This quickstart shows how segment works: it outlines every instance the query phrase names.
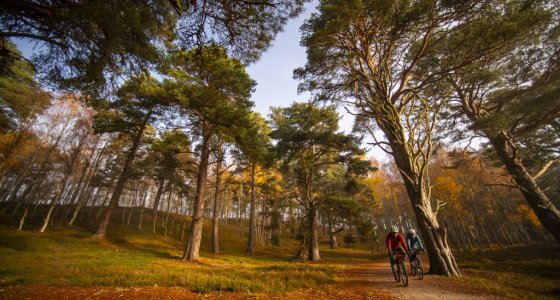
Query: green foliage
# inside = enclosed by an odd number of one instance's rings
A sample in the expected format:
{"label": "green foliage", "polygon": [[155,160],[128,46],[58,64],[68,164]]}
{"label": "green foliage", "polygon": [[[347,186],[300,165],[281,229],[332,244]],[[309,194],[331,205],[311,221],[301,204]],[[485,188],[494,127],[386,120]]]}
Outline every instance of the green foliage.
{"label": "green foliage", "polygon": [[163,42],[172,36],[173,31],[174,17],[167,0],[155,0],[139,2],[126,0],[116,2],[94,1],[65,2],[61,1],[35,3],[31,4],[19,1],[4,1],[2,5],[3,11],[0,31],[8,37],[25,38],[43,46],[44,51],[36,57],[35,65],[56,82],[80,87],[81,91],[95,92],[94,87],[105,84],[107,74],[123,75],[156,62],[159,56],[158,44]]}
{"label": "green foliage", "polygon": [[21,58],[21,54],[12,43],[1,41],[15,57],[1,63],[0,78],[0,134],[13,130],[18,123],[25,122],[31,119],[38,113],[42,112],[50,102],[50,96],[47,92],[43,91],[35,80],[35,72],[32,66],[26,61]]}
{"label": "green foliage", "polygon": [[[370,162],[364,162],[361,158],[364,149],[359,148],[360,139],[354,136],[338,132],[338,116],[333,106],[322,108],[310,102],[306,103],[295,103],[286,108],[273,108],[271,116],[272,130],[271,137],[277,140],[276,149],[277,155],[282,161],[281,169],[285,176],[294,180],[304,198],[308,198],[311,193],[321,192],[321,197],[305,199],[311,203],[324,201],[331,199],[344,198],[349,195],[340,192],[354,171],[365,172],[364,168],[354,168],[355,165],[367,166]],[[343,166],[342,173],[337,173],[333,166]],[[318,188],[339,185],[341,189]]]}
{"label": "green foliage", "polygon": [[[445,69],[456,69],[451,74],[448,82],[459,101],[450,103],[450,112],[446,117],[468,124],[462,127],[492,138],[505,131],[513,138],[520,157],[528,156],[537,161],[552,159],[558,155],[554,153],[558,146],[558,120],[560,116],[560,101],[559,66],[557,61],[559,42],[558,35],[560,6],[549,1],[497,1],[499,5],[482,6],[472,13],[471,20],[449,32],[433,45],[439,51],[422,63],[427,73],[440,72]],[[454,131],[455,138],[461,139],[470,134],[464,130]],[[528,168],[533,164],[526,161]]]}
{"label": "green foliage", "polygon": [[190,154],[191,150],[191,141],[184,131],[180,130],[170,130],[162,133],[160,138],[153,140],[151,148],[152,152],[145,163],[153,163],[155,167],[148,173],[153,175],[156,180],[168,180],[174,184],[184,188],[184,182],[185,182],[183,174],[179,174],[179,169],[190,170],[185,165],[192,159]]}
{"label": "green foliage", "polygon": [[171,98],[158,81],[147,75],[142,75],[131,79],[122,86],[117,93],[117,98],[113,100],[103,99],[94,99],[90,103],[97,111],[95,117],[94,128],[96,133],[111,132],[118,132],[133,135],[140,131],[144,131],[145,127],[155,120],[157,116],[165,114],[165,108],[172,104]]}
{"label": "green foliage", "polygon": [[256,83],[250,78],[241,62],[237,59],[229,58],[224,48],[214,45],[188,51],[178,51],[170,57],[165,72],[169,77],[165,82],[166,88],[180,104],[195,134],[215,134],[228,141],[234,141],[248,149],[260,139],[264,139],[267,129],[262,127],[263,121],[261,117],[251,111],[253,104],[249,99]]}
{"label": "green foliage", "polygon": [[[249,62],[255,61],[268,47],[273,39],[290,18],[297,16],[302,10],[305,0],[257,1],[193,1],[157,0],[142,1],[126,0],[114,2],[98,1],[41,1],[37,3],[28,1],[8,0],[1,3],[0,30],[2,38],[24,38],[42,46],[42,51],[35,59],[35,64],[55,83],[77,87],[83,92],[97,93],[99,87],[107,87],[107,79],[118,81],[119,76],[127,77],[160,63],[162,47],[175,44],[187,50],[214,43],[226,46],[230,53]],[[0,52],[2,60],[9,58],[13,54],[3,46]]]}
{"label": "green foliage", "polygon": [[[287,108],[273,108],[271,116],[272,128],[271,137],[277,140],[276,150],[279,158],[283,160],[285,168],[293,168],[293,174],[304,181],[303,177],[326,170],[331,165],[342,164],[361,161],[358,157],[364,153],[360,146],[361,142],[358,137],[338,132],[338,116],[333,106],[321,108],[310,102],[306,103],[296,103]],[[363,167],[358,169],[362,171]]]}
{"label": "green foliage", "polygon": [[194,45],[207,45],[215,43],[227,48],[229,54],[246,62],[255,62],[263,52],[267,50],[272,41],[289,19],[297,16],[302,12],[304,3],[311,0],[275,0],[253,1],[235,0],[221,1],[190,1],[190,5],[185,8],[184,17],[178,21],[178,43],[184,48],[190,49]]}

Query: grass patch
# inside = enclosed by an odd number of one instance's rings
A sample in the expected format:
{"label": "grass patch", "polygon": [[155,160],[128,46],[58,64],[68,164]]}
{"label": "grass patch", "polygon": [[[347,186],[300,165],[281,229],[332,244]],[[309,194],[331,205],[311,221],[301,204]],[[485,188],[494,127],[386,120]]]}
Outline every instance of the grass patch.
{"label": "grass patch", "polygon": [[505,296],[514,299],[560,299],[560,245],[554,244],[531,244],[506,248],[502,250],[477,251],[472,253],[459,252],[455,254],[457,258],[465,280],[471,285],[476,286],[494,294]]}
{"label": "grass patch", "polygon": [[171,286],[187,288],[192,291],[205,293],[215,291],[252,292],[279,293],[337,282],[334,267],[329,265],[292,263],[289,259],[293,251],[288,245],[274,251],[274,256],[270,256],[266,249],[251,256],[236,256],[240,249],[229,252],[231,245],[224,248],[224,255],[204,255],[201,263],[187,263],[180,260],[184,246],[181,242],[161,236],[122,227],[115,226],[109,231],[108,242],[101,242],[91,238],[91,234],[74,229],[52,230],[43,234],[32,232],[18,232],[0,228],[0,285],[38,284],[47,286],[112,287]]}

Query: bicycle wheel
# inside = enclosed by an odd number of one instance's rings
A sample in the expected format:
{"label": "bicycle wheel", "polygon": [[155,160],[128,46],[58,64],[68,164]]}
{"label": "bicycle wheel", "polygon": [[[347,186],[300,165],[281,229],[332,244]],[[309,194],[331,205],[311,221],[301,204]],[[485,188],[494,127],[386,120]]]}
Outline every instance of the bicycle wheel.
{"label": "bicycle wheel", "polygon": [[418,256],[418,259],[416,263],[417,269],[417,275],[420,280],[422,280],[424,276],[424,272],[421,260]]}
{"label": "bicycle wheel", "polygon": [[395,281],[399,282],[400,280],[400,276],[397,269],[396,263],[394,264],[392,264],[391,267],[392,271]]}
{"label": "bicycle wheel", "polygon": [[398,264],[398,271],[400,274],[400,279],[404,286],[408,286],[408,277],[407,275],[405,266],[403,261],[399,261]]}
{"label": "bicycle wheel", "polygon": [[411,263],[411,275],[414,276],[417,274],[417,265],[415,260],[414,259]]}

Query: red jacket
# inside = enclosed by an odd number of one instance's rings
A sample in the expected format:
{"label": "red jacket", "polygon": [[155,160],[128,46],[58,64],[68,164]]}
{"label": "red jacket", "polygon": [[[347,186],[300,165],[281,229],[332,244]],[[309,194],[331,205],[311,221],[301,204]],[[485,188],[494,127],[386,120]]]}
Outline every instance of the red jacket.
{"label": "red jacket", "polygon": [[391,252],[399,247],[402,247],[407,252],[408,252],[408,248],[405,240],[401,233],[397,233],[396,236],[392,233],[387,234],[386,243],[388,249]]}

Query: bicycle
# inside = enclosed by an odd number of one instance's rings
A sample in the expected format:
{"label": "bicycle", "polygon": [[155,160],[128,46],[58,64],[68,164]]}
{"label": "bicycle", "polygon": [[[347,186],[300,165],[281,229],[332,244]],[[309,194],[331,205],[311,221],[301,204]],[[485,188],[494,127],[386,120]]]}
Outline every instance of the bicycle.
{"label": "bicycle", "polygon": [[414,254],[413,256],[414,258],[410,260],[411,266],[412,277],[413,276],[418,276],[419,279],[422,280],[424,276],[424,272],[422,263],[420,255],[419,254],[424,251],[422,250],[414,250]]}
{"label": "bicycle", "polygon": [[391,266],[394,277],[397,282],[402,282],[402,283],[405,287],[408,286],[408,276],[406,270],[405,263],[404,263],[406,254],[398,252],[393,252],[394,259],[393,260],[394,263]]}

